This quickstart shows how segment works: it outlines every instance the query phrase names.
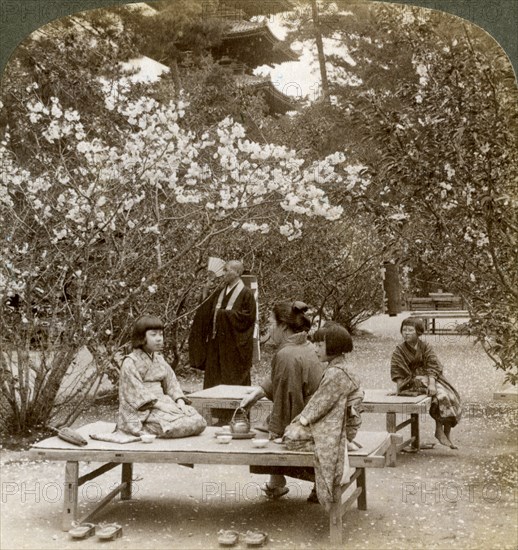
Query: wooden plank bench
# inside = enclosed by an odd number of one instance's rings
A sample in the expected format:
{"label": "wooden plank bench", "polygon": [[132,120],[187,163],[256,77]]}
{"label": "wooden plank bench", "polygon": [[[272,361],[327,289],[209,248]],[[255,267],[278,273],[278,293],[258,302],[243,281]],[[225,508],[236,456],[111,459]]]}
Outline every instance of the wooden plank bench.
{"label": "wooden plank bench", "polygon": [[410,311],[439,311],[444,310],[448,311],[457,310],[464,310],[465,306],[462,298],[449,293],[432,293],[427,297],[413,297],[408,299],[408,307]]}
{"label": "wooden plank bench", "polygon": [[[470,317],[468,310],[444,310],[440,311],[436,311],[415,311],[411,312],[410,317],[423,319],[425,326],[425,333],[438,334],[449,334],[459,332],[459,326],[464,323],[458,321],[462,319],[469,319]],[[444,320],[451,321],[448,325],[439,327],[436,322],[438,320]]]}
{"label": "wooden plank bench", "polygon": [[429,297],[425,297],[419,298],[420,297],[408,298],[408,306],[410,311],[434,311],[436,308],[433,299]]}
{"label": "wooden plank bench", "polygon": [[[165,463],[185,465],[204,464],[282,466],[314,466],[314,453],[287,451],[284,446],[269,442],[266,448],[254,448],[249,440],[233,440],[228,446],[216,443],[215,434],[218,428],[208,427],[200,436],[177,439],[158,439],[149,445],[139,442],[119,444],[89,439],[88,446],[77,447],[56,437],[52,437],[34,444],[28,452],[31,459],[65,461],[65,494],[62,518],[62,530],[69,530],[73,521],[90,521],[94,514],[103,508],[119,493],[122,500],[132,499],[132,469],[134,463]],[[367,510],[367,487],[366,468],[384,468],[395,438],[399,436],[385,432],[374,432],[360,431],[356,439],[363,447],[349,454],[349,465],[355,470],[348,483],[335,487],[335,501],[329,512],[331,544],[341,546],[343,533],[343,516],[347,508],[356,500],[359,509]],[[109,493],[84,517],[78,519],[78,489],[81,485],[120,465],[122,466],[121,483]],[[113,423],[97,422],[83,426],[76,431],[88,439],[89,434],[111,432],[115,428]],[[103,465],[85,475],[79,476],[79,462],[99,462]]]}
{"label": "wooden plank bench", "polygon": [[[410,425],[410,437],[401,442],[391,450],[387,465],[392,467],[396,465],[396,454],[403,448],[410,446],[416,451],[420,448],[419,425],[419,415],[428,414],[431,402],[431,398],[424,395],[414,397],[390,395],[395,392],[386,389],[372,390],[366,389],[363,404],[366,413],[378,413],[386,415],[386,432],[395,433]],[[209,425],[213,425],[213,416],[217,416],[216,409],[236,409],[245,395],[254,389],[248,386],[219,385],[214,387],[192,393],[188,396],[193,405],[204,417]],[[269,399],[263,398],[256,403],[250,412],[250,420],[253,425],[266,422],[272,408],[272,403]],[[397,425],[397,414],[408,415],[407,419]]]}
{"label": "wooden plank bench", "polygon": [[498,401],[514,403],[518,403],[518,386],[513,386],[509,384],[504,384],[503,387],[493,393],[493,400]]}

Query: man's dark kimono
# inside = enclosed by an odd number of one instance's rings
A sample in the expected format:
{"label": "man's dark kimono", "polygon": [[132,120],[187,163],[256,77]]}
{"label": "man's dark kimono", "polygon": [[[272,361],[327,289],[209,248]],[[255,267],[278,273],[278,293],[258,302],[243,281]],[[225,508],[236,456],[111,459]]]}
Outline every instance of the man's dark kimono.
{"label": "man's dark kimono", "polygon": [[253,336],[256,317],[256,303],[253,291],[239,281],[237,288],[227,293],[225,288],[220,292],[216,292],[210,300],[210,307],[203,307],[199,309],[193,323],[193,329],[189,341],[191,362],[193,366],[205,369],[204,388],[209,388],[220,384],[235,385],[251,385],[250,371],[252,366],[253,346]]}

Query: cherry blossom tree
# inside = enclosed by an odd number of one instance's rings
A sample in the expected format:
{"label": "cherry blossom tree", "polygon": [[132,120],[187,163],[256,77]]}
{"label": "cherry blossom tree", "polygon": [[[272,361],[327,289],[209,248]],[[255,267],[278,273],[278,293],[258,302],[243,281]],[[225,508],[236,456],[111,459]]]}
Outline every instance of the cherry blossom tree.
{"label": "cherry blossom tree", "polygon": [[[0,189],[3,263],[0,282],[4,313],[2,317],[2,403],[6,408],[5,423],[12,431],[47,422],[60,412],[60,422],[70,421],[66,402],[57,398],[70,363],[81,348],[88,347],[94,358],[95,372],[66,395],[85,399],[100,377],[114,367],[112,359],[127,337],[127,327],[137,314],[150,310],[163,316],[171,328],[173,351],[178,330],[186,331],[190,314],[195,306],[193,289],[199,264],[207,258],[209,247],[215,237],[276,231],[290,242],[302,236],[304,217],[320,217],[331,221],[339,219],[343,208],[332,205],[324,189],[347,178],[345,154],[337,154],[309,163],[285,146],[248,140],[244,127],[228,117],[215,124],[195,132],[183,123],[190,104],[187,96],[167,101],[155,99],[151,85],[147,94],[119,71],[100,70],[86,85],[97,102],[95,108],[87,103],[84,90],[74,90],[85,100],[84,115],[61,84],[53,96],[49,83],[27,82],[15,66],[12,73],[20,77],[18,84],[9,81],[2,103],[15,106],[23,125],[13,125],[11,113],[0,112],[4,123],[0,154],[4,175]],[[72,416],[78,408],[71,405]]]}

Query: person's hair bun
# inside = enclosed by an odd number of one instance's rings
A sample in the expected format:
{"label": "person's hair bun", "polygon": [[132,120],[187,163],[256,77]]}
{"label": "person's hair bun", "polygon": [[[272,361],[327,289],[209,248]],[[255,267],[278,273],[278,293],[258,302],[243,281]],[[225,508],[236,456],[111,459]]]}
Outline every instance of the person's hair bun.
{"label": "person's hair bun", "polygon": [[304,313],[310,308],[304,302],[300,301],[294,301],[292,305],[292,310],[295,312],[300,312]]}

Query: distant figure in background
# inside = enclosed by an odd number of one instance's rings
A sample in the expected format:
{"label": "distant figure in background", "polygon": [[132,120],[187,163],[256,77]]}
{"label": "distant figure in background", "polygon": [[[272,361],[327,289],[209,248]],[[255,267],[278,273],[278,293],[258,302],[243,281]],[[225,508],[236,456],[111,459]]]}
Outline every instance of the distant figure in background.
{"label": "distant figure in background", "polygon": [[197,364],[190,365],[205,370],[204,389],[222,384],[233,385],[250,385],[253,350],[253,334],[257,311],[253,291],[246,287],[241,279],[244,269],[241,261],[231,260],[224,265],[222,280],[223,287],[217,290],[196,313],[193,325],[198,330],[189,337],[190,357],[205,358]]}
{"label": "distant figure in background", "polygon": [[391,359],[391,378],[397,385],[397,395],[415,395],[426,394],[432,397],[430,414],[436,423],[435,436],[440,443],[453,449],[458,448],[451,442],[451,429],[459,422],[461,415],[461,404],[459,394],[445,378],[443,374],[443,368],[431,346],[426,342],[422,341],[420,337],[424,332],[424,324],[422,320],[417,318],[407,318],[402,321],[400,330],[404,341],[396,347]]}

